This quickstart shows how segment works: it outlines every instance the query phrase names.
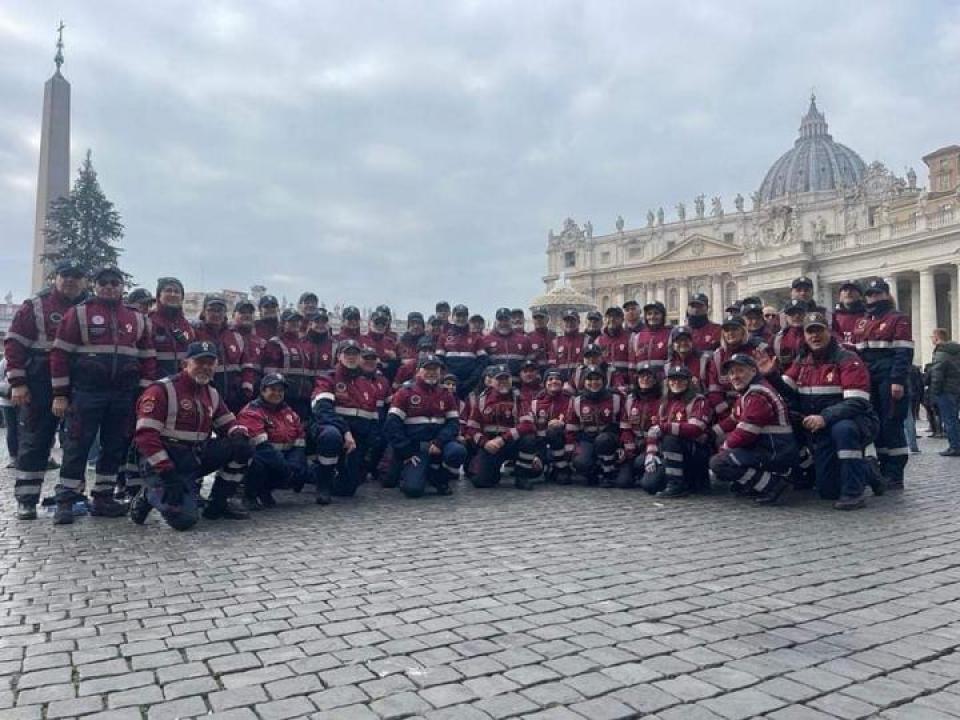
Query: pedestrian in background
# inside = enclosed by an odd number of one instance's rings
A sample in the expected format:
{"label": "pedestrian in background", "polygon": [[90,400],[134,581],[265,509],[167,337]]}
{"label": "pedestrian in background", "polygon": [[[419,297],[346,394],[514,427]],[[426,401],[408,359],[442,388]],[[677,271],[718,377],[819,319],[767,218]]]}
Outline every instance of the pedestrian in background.
{"label": "pedestrian in background", "polygon": [[933,331],[931,340],[934,345],[933,359],[930,371],[930,387],[931,395],[939,410],[944,431],[948,440],[948,448],[939,454],[943,456],[960,456],[960,420],[958,420],[958,406],[960,406],[960,344],[947,341],[947,330],[938,328]]}

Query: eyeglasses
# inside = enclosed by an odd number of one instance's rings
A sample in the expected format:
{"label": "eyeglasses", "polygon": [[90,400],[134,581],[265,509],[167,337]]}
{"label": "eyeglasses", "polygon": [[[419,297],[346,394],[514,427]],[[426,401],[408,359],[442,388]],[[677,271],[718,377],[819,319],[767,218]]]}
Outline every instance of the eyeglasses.
{"label": "eyeglasses", "polygon": [[777,314],[773,313],[769,314],[764,314],[764,318],[769,319],[773,319],[777,317]]}
{"label": "eyeglasses", "polygon": [[115,279],[97,279],[97,286],[107,287],[105,286],[117,287],[121,285],[122,281],[119,279],[113,278]]}

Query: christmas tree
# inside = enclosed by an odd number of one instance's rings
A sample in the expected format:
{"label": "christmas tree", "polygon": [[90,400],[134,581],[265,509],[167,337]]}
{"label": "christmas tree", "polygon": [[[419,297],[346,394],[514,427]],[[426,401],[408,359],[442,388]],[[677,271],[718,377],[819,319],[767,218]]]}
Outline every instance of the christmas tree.
{"label": "christmas tree", "polygon": [[52,268],[59,261],[68,259],[77,263],[89,274],[106,265],[115,265],[122,250],[118,246],[123,236],[124,227],[112,202],[107,199],[101,188],[91,160],[91,151],[88,150],[72,190],[68,196],[59,198],[51,203],[44,231],[50,252],[44,254],[44,260],[50,262]]}

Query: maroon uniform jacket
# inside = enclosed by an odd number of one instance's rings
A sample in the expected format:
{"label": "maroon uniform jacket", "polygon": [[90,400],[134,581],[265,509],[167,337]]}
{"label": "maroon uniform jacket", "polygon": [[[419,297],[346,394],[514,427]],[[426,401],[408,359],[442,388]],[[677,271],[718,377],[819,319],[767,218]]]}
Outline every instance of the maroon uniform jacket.
{"label": "maroon uniform jacket", "polygon": [[659,417],[661,398],[660,392],[655,391],[648,393],[633,392],[626,396],[620,418],[620,441],[625,451],[627,458],[631,459],[636,456],[637,449],[645,446],[647,433],[654,425]]}
{"label": "maroon uniform jacket", "polygon": [[236,422],[240,427],[245,428],[253,446],[267,442],[277,450],[282,452],[297,447],[305,447],[305,433],[299,416],[287,403],[281,403],[275,407],[257,399],[246,405],[237,415]]}
{"label": "maroon uniform jacket", "polygon": [[261,376],[262,366],[262,352],[267,342],[249,328],[235,326],[231,329],[244,341],[244,353],[241,359],[241,390],[244,397],[249,398],[254,395]]}
{"label": "maroon uniform jacket", "polygon": [[321,424],[330,424],[345,433],[356,423],[367,425],[379,423],[378,402],[381,392],[376,382],[369,376],[362,372],[349,370],[339,363],[331,375],[317,377],[312,396],[312,405],[315,415],[319,416]]}
{"label": "maroon uniform jacket", "polygon": [[793,429],[791,425],[787,406],[782,397],[764,380],[757,380],[742,393],[738,395],[731,413],[718,424],[725,437],[721,451],[740,448],[750,449],[761,443],[776,450],[779,446],[793,442]]}
{"label": "maroon uniform jacket", "polygon": [[585,393],[571,399],[566,420],[566,447],[572,451],[580,436],[592,438],[605,431],[619,434],[620,422],[623,403],[623,398],[619,393],[606,389],[597,394],[597,398],[591,398]]}
{"label": "maroon uniform jacket", "polygon": [[530,351],[534,360],[542,371],[549,366],[550,354],[556,334],[555,332],[549,329],[535,329],[526,334],[530,343]]}
{"label": "maroon uniform jacket", "polygon": [[49,353],[56,338],[58,328],[68,310],[83,299],[82,295],[71,300],[54,289],[42,291],[32,298],[25,300],[15,315],[4,342],[4,353],[7,364],[7,377],[11,386],[15,387],[25,384],[28,378],[49,383]]}
{"label": "maroon uniform jacket", "polygon": [[734,348],[723,343],[713,354],[708,369],[707,397],[713,409],[714,415],[718,420],[726,416],[730,411],[738,395],[723,372],[723,365],[733,354],[742,353],[752,355],[757,351],[763,351],[773,358],[772,349],[760,339],[753,336],[748,336],[747,340],[742,344]]}
{"label": "maroon uniform jacket", "polygon": [[261,318],[254,321],[254,333],[258,336],[265,342],[279,333],[279,318]]}
{"label": "maroon uniform jacket", "polygon": [[686,367],[693,376],[693,386],[701,393],[706,393],[709,386],[709,369],[713,353],[712,352],[700,352],[695,349],[683,357],[674,351],[671,352],[668,362],[668,367],[682,366]]}
{"label": "maroon uniform jacket", "polygon": [[418,345],[420,340],[426,334],[414,335],[405,332],[396,343],[396,350],[398,358],[402,361],[411,360],[416,361],[418,357]]}
{"label": "maroon uniform jacket", "polygon": [[518,388],[521,402],[526,406],[528,406],[532,400],[544,390],[541,380],[537,380],[532,383],[519,383]]}
{"label": "maroon uniform jacket", "polygon": [[311,356],[311,345],[302,339],[295,331],[271,338],[264,347],[261,355],[263,374],[282,373],[288,383],[287,396],[299,400],[305,400],[309,398],[313,389],[315,374],[310,364]]}
{"label": "maroon uniform jacket", "polygon": [[181,308],[169,306],[160,306],[149,313],[148,318],[152,341],[156,353],[158,376],[163,377],[176,374],[180,369],[180,361],[184,359],[187,347],[195,338],[195,333],[192,325],[184,315]]}
{"label": "maroon uniform jacket", "polygon": [[840,304],[835,305],[832,317],[832,331],[839,343],[849,349],[853,349],[853,335],[858,323],[865,315],[865,308],[862,303],[858,303],[849,308]]}
{"label": "maroon uniform jacket", "polygon": [[538,437],[545,437],[550,421],[558,420],[565,425],[566,415],[569,409],[570,397],[561,391],[551,395],[544,389],[529,401],[522,409],[522,416],[526,422],[532,423],[534,431]]}
{"label": "maroon uniform jacket", "polygon": [[603,349],[607,370],[607,385],[623,393],[629,390],[631,377],[630,355],[631,335],[623,328],[614,334],[608,327],[600,334],[597,344]]}
{"label": "maroon uniform jacket", "polygon": [[632,335],[629,360],[634,371],[639,363],[648,362],[655,366],[662,368],[666,363],[670,350],[670,340],[671,328],[667,326],[653,329],[646,326]]}
{"label": "maroon uniform jacket", "polygon": [[519,439],[522,434],[532,432],[532,424],[524,418],[518,392],[512,389],[506,393],[501,393],[495,388],[487,388],[477,399],[472,408],[467,430],[478,447],[482,447],[489,440],[499,436],[508,442]]}
{"label": "maroon uniform jacket", "polygon": [[306,333],[301,339],[301,343],[308,356],[307,365],[312,371],[314,377],[324,374],[330,374],[334,367],[334,343],[333,336],[328,332],[326,333]]}
{"label": "maroon uniform jacket", "polygon": [[213,386],[196,384],[184,371],[151,384],[139,398],[137,405],[137,417],[134,442],[141,455],[158,474],[176,469],[165,448],[165,443],[172,441],[178,444],[200,445],[206,442],[214,430],[219,436],[237,433],[247,434],[246,429],[237,425],[233,414],[227,407],[219,393]]}
{"label": "maroon uniform jacket", "polygon": [[662,401],[659,408],[657,424],[652,427],[647,435],[646,454],[658,454],[661,440],[664,435],[676,436],[686,440],[696,440],[704,436],[710,425],[712,414],[706,396],[694,393],[693,397],[677,397],[669,396]]}
{"label": "maroon uniform jacket", "polygon": [[196,340],[213,343],[218,349],[218,362],[215,373],[214,384],[220,391],[228,405],[238,409],[253,397],[253,384],[248,382],[251,375],[247,367],[247,378],[244,377],[245,367],[250,361],[247,338],[239,332],[224,325],[218,326],[205,323],[196,323],[194,327]]}
{"label": "maroon uniform jacket", "polygon": [[351,328],[346,326],[342,326],[339,332],[334,337],[336,343],[339,343],[345,340],[350,339],[355,340],[359,345],[363,346],[363,334],[359,328]]}
{"label": "maroon uniform jacket", "polygon": [[50,356],[51,385],[55,396],[70,396],[72,388],[100,391],[114,389],[131,390],[148,386],[156,377],[156,357],[147,328],[147,320],[143,314],[118,302],[106,302],[94,297],[70,308],[60,323]]}
{"label": "maroon uniform jacket", "polygon": [[367,376],[373,383],[377,391],[377,408],[382,420],[389,404],[392,393],[392,387],[389,381],[383,373],[378,370],[374,373],[368,373]]}
{"label": "maroon uniform jacket", "polygon": [[774,356],[778,359],[781,370],[785,370],[790,367],[799,354],[805,344],[803,326],[790,326],[788,325],[779,331],[774,337],[772,345]]}
{"label": "maroon uniform jacket", "polygon": [[505,365],[514,377],[518,376],[521,363],[531,356],[531,348],[529,338],[523,333],[512,330],[508,333],[502,334],[495,329],[482,338],[481,347],[488,357],[491,365]]}
{"label": "maroon uniform jacket", "polygon": [[360,343],[365,347],[373,349],[377,354],[379,362],[383,365],[397,357],[396,348],[396,339],[387,333],[379,333],[369,330],[365,335],[361,336]]}
{"label": "maroon uniform jacket", "polygon": [[688,327],[690,327],[694,348],[701,352],[711,352],[719,347],[721,339],[721,325],[708,321],[699,326],[699,327],[689,323],[690,319],[688,316]]}
{"label": "maroon uniform jacket", "polygon": [[568,375],[582,364],[584,350],[588,342],[588,336],[579,332],[565,333],[556,337],[553,343],[549,361],[551,366]]}

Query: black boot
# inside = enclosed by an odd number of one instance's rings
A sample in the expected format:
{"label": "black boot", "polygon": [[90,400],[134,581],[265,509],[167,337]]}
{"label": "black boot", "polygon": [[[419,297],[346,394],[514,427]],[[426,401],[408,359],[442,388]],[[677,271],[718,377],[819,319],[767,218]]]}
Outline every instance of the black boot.
{"label": "black boot", "polygon": [[789,474],[779,473],[771,473],[770,480],[759,496],[754,499],[754,503],[760,505],[772,505],[777,503],[777,502],[790,486]]}
{"label": "black boot", "polygon": [[271,491],[264,487],[258,494],[258,498],[260,505],[264,508],[272,508],[276,506],[276,501],[273,497]]}
{"label": "black boot", "polygon": [[146,496],[146,488],[143,486],[137,494],[129,504],[129,518],[136,524],[143,525],[152,508]]}
{"label": "black boot", "polygon": [[258,497],[243,496],[241,503],[245,511],[250,512],[256,512],[261,511],[264,509]]}
{"label": "black boot", "polygon": [[855,497],[842,497],[837,501],[835,502],[833,507],[838,510],[847,511],[857,510],[866,506],[864,493]]}
{"label": "black boot", "polygon": [[36,503],[23,500],[19,500],[17,503],[17,518],[21,520],[33,520],[37,518],[37,514]]}
{"label": "black boot", "polygon": [[887,481],[882,472],[878,460],[875,458],[871,457],[867,459],[867,483],[875,496],[881,496],[886,492],[887,486]]}
{"label": "black boot", "polygon": [[74,522],[73,501],[69,500],[70,501],[58,501],[56,504],[56,509],[54,515],[54,524],[59,525],[71,524]]}
{"label": "black boot", "polygon": [[515,476],[514,481],[516,489],[525,490],[534,490],[534,485],[531,479],[523,476],[520,474],[516,474],[515,470]]}
{"label": "black boot", "polygon": [[656,497],[669,499],[686,497],[689,493],[686,483],[682,480],[670,479],[664,489],[656,493]]}
{"label": "black boot", "polygon": [[216,499],[212,499],[203,512],[203,516],[208,519],[247,519],[250,517],[248,512],[232,498],[222,497]]}
{"label": "black boot", "polygon": [[116,501],[112,495],[94,495],[90,509],[90,515],[97,517],[106,517],[113,518],[125,516],[128,511],[127,505]]}

